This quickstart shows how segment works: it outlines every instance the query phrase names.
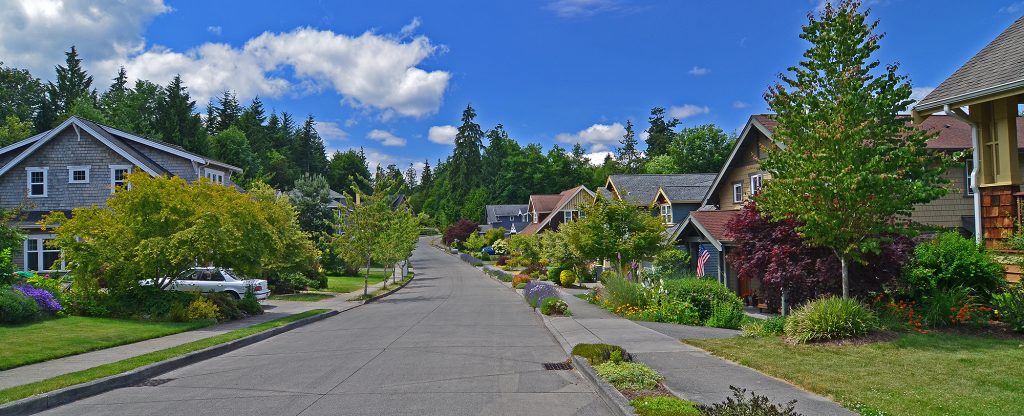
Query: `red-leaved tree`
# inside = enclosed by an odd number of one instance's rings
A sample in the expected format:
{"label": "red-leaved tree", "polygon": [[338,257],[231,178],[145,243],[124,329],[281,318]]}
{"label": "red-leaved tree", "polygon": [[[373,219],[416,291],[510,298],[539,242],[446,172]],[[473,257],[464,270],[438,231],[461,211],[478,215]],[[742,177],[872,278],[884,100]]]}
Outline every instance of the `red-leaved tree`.
{"label": "red-leaved tree", "polygon": [[472,233],[476,232],[478,228],[478,223],[467,219],[461,219],[450,225],[445,231],[443,238],[443,242],[449,245],[456,241],[465,242]]}
{"label": "red-leaved tree", "polygon": [[[741,212],[727,226],[737,245],[729,256],[731,264],[737,269],[740,279],[759,279],[761,283],[759,298],[765,300],[772,309],[779,306],[783,290],[787,290],[787,304],[794,307],[805,301],[827,294],[838,294],[842,288],[840,274],[841,264],[832,251],[826,248],[813,248],[806,245],[795,230],[797,223],[790,219],[772,222],[761,216],[754,201],[746,204]],[[882,246],[879,254],[865,256],[866,263],[851,263],[850,275],[857,278],[851,280],[851,295],[860,296],[881,290],[883,286],[899,277],[902,266],[912,253],[914,245],[912,239],[901,236],[893,236]]]}

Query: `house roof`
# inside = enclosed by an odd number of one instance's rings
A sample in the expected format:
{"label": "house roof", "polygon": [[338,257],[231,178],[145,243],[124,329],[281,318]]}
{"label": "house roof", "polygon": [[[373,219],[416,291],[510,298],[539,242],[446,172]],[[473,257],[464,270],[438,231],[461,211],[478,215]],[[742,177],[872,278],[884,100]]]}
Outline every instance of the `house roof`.
{"label": "house roof", "polygon": [[[920,123],[920,128],[930,131],[938,132],[938,136],[928,142],[928,148],[939,150],[958,150],[969,149],[972,147],[971,138],[971,129],[970,125],[956,117],[947,115],[933,115]],[[1024,118],[1017,117],[1018,148],[1024,149]]]}
{"label": "house roof", "polygon": [[562,197],[560,194],[558,195],[531,195],[529,201],[528,207],[532,207],[536,212],[541,213],[552,212],[558,204]]}
{"label": "house roof", "polygon": [[715,177],[715,173],[697,173],[693,174],[669,174],[665,175],[647,174],[631,174],[609,175],[606,186],[610,185],[621,199],[635,205],[648,205],[656,196],[660,187],[667,186],[679,186],[704,187],[705,192],[712,183]]}
{"label": "house roof", "polygon": [[581,192],[589,193],[592,198],[596,195],[583,185],[581,185],[576,187],[563,191],[558,195],[560,199],[550,213],[537,223],[530,223],[520,234],[527,234],[527,235],[536,233],[540,231],[550,223],[556,212],[563,210],[568,203],[578,194]]}
{"label": "house roof", "polygon": [[671,237],[672,241],[676,239],[683,229],[692,227],[702,234],[707,240],[719,250],[723,249],[723,243],[731,242],[732,238],[727,229],[728,223],[741,211],[731,210],[722,211],[720,210],[708,210],[706,211],[692,211],[689,216]]}
{"label": "house roof", "polygon": [[203,157],[180,149],[172,145],[138,136],[84,119],[77,116],[72,116],[54,128],[0,149],[0,154],[17,151],[18,155],[0,168],[1,176],[37,150],[54,137],[69,128],[73,128],[77,132],[84,132],[92,136],[126,159],[151,175],[166,175],[171,174],[168,170],[142,153],[135,147],[139,144],[144,145],[185,158],[204,165],[211,164],[227,168],[242,173],[241,169],[228,164]]}
{"label": "house roof", "polygon": [[527,235],[531,235],[536,233],[538,232],[540,228],[540,224],[538,223],[531,222],[525,227],[519,231],[519,234]]}
{"label": "house roof", "polygon": [[723,164],[708,190],[703,198],[702,205],[707,205],[710,198],[714,195],[726,173],[745,141],[753,135],[749,133],[753,130],[757,130],[770,139],[773,135],[777,124],[772,114],[756,114],[751,116],[733,145],[733,149]]}
{"label": "house roof", "polygon": [[1024,16],[1017,20],[931,92],[914,107],[915,112],[928,114],[943,110],[944,105],[961,106],[977,99],[1012,92],[1024,88]]}
{"label": "house roof", "polygon": [[485,205],[486,221],[488,223],[498,222],[497,216],[515,216],[528,211],[528,205],[516,204],[507,204],[503,205]]}
{"label": "house roof", "polygon": [[652,203],[656,203],[660,197],[665,198],[669,203],[692,202],[701,202],[709,189],[709,186],[701,185],[696,186],[664,186],[660,187]]}

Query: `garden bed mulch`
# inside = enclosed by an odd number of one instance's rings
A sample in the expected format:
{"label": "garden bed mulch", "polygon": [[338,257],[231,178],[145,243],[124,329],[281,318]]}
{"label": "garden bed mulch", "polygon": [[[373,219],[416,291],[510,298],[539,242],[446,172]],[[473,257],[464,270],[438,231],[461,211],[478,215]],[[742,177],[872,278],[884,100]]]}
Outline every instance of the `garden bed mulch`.
{"label": "garden bed mulch", "polygon": [[900,336],[900,332],[892,331],[876,331],[862,337],[846,339],[829,340],[825,341],[812,342],[805,344],[801,344],[794,340],[784,336],[783,339],[788,345],[806,345],[813,346],[836,347],[865,345],[875,343],[892,341],[896,339]]}
{"label": "garden bed mulch", "polygon": [[629,401],[644,397],[676,397],[673,393],[666,388],[662,382],[660,382],[655,389],[647,390],[620,390],[620,393]]}
{"label": "garden bed mulch", "polygon": [[943,328],[930,329],[929,332],[955,335],[984,337],[1008,340],[1024,340],[1024,333],[1015,332],[1007,324],[993,320],[989,325],[982,327],[978,327],[967,325],[959,325]]}

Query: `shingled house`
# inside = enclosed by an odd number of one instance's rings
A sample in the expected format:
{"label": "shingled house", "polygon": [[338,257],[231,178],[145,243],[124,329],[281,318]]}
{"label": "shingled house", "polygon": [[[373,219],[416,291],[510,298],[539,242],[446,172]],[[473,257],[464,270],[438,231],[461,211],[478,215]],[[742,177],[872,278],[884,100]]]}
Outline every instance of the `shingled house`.
{"label": "shingled house", "polygon": [[233,186],[232,174],[243,172],[240,168],[201,156],[170,144],[146,138],[73,116],[56,127],[0,149],[0,206],[7,209],[20,208],[24,216],[19,225],[27,235],[21,250],[13,254],[16,267],[20,270],[58,272],[66,270],[59,251],[46,245],[53,235],[42,231],[36,223],[43,215],[55,211],[69,213],[75,207],[103,206],[111,194],[124,185],[128,174],[137,169],[152,175],[179,176],[190,182],[204,178],[228,186]]}
{"label": "shingled house", "polygon": [[530,221],[519,233],[526,235],[532,235],[548,229],[556,230],[560,224],[578,219],[580,215],[580,207],[584,204],[593,203],[596,197],[594,193],[583,185],[563,191],[556,195],[531,195],[528,204],[528,211],[530,215]]}
{"label": "shingled house", "polygon": [[641,208],[653,208],[652,213],[660,218],[667,229],[666,236],[673,235],[691,211],[698,209],[716,176],[714,173],[699,173],[695,174],[627,174],[609,175],[602,194],[616,200],[622,200]]}
{"label": "shingled house", "polygon": [[523,230],[530,222],[530,213],[528,205],[522,205],[509,204],[505,205],[489,205],[485,206],[486,228],[490,229],[499,228],[505,228],[510,234],[515,234]]}

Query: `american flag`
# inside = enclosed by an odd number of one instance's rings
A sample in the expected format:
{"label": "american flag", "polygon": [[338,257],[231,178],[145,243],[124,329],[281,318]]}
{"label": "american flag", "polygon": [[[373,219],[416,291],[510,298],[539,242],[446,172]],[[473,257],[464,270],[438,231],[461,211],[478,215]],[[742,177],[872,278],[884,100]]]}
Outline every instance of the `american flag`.
{"label": "american flag", "polygon": [[704,277],[705,273],[705,263],[709,260],[710,256],[710,252],[705,248],[703,244],[698,245],[698,253],[696,267],[696,275],[699,277]]}

